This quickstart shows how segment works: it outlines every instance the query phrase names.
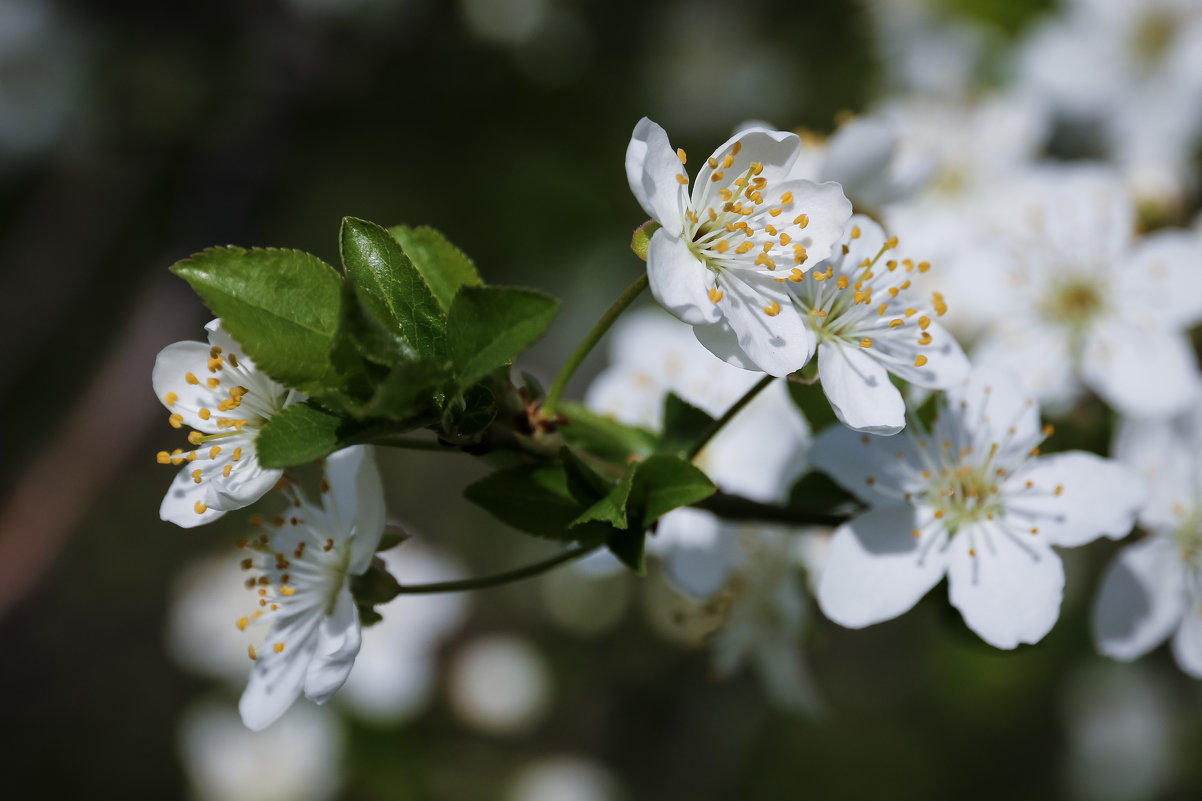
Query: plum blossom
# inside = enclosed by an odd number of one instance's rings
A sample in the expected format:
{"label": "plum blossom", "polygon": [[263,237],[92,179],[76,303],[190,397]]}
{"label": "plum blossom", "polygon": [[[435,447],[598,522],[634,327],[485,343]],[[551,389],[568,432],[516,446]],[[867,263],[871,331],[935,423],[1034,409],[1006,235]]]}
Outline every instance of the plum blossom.
{"label": "plum blossom", "polygon": [[1138,239],[1134,234],[1135,216],[1129,194],[1115,173],[1100,167],[1044,167],[1033,171],[1006,193],[999,194],[994,212],[994,239],[1006,257],[1001,275],[1008,286],[993,295],[995,317],[973,355],[981,363],[1000,363],[1022,376],[1042,403],[1061,408],[1072,402],[1088,386],[1121,413],[1139,416],[1167,416],[1181,411],[1194,395],[1196,360],[1184,330],[1202,318],[1202,244],[1192,232],[1166,229]]}
{"label": "plum blossom", "polygon": [[644,117],[635,127],[625,158],[629,186],[643,209],[662,226],[652,237],[646,259],[650,289],[657,301],[682,321],[694,326],[707,347],[720,340],[724,351],[739,350],[754,368],[780,377],[801,367],[807,359],[805,326],[780,278],[825,258],[843,232],[852,210],[838,184],[806,181],[796,168],[802,143],[796,134],[755,127],[738,132],[701,165],[690,194],[685,151],[672,149],[664,129]]}
{"label": "plum blossom", "polygon": [[245,585],[256,593],[257,609],[236,621],[241,630],[253,624],[270,627],[260,647],[250,646],[249,653],[254,665],[238,707],[245,725],[256,731],[273,724],[301,694],[320,704],[330,699],[346,680],[361,646],[360,618],[348,584],[351,577],[363,574],[369,567],[384,528],[385,508],[381,479],[370,448],[358,445],[332,454],[326,460],[321,503],[314,503],[297,487],[283,488],[293,508],[273,522],[274,531],[243,545],[252,554],[241,562],[243,569],[253,573]]}
{"label": "plum blossom", "polygon": [[948,309],[940,292],[933,293],[930,303],[920,299],[914,281],[929,270],[931,264],[892,256],[898,240],[886,237],[881,227],[867,217],[855,216],[840,252],[812,269],[791,287],[798,306],[804,313],[817,343],[818,377],[838,419],[849,428],[879,434],[895,434],[905,426],[905,407],[899,391],[889,380],[890,373],[923,388],[945,389],[963,380],[970,366],[958,344],[935,319]]}
{"label": "plum blossom", "polygon": [[191,341],[170,344],[157,355],[152,376],[153,390],[170,412],[169,421],[173,428],[192,427],[188,440],[196,450],[159,451],[158,463],[182,466],[160,506],[161,519],[191,528],[215,520],[226,512],[248,506],[269,491],[282,476],[282,470],[262,468],[258,460],[255,442],[259,430],[282,408],[304,399],[304,395],[281,385],[261,373],[233,339],[222,328],[218,319],[207,324],[209,344]]}
{"label": "plum blossom", "polygon": [[838,427],[815,438],[813,461],[870,508],[836,530],[819,579],[817,597],[824,614],[841,626],[860,628],[904,614],[946,575],[952,602],[970,628],[994,647],[1007,649],[1039,641],[1057,621],[1064,583],[1062,562],[1051,546],[1076,547],[1103,535],[1115,539],[1129,531],[1146,494],[1139,476],[1127,466],[1081,451],[1037,457],[1039,443],[1051,432],[1040,428],[1038,406],[1007,374],[977,370],[946,396],[930,433],[913,429],[891,438],[874,437]]}
{"label": "plum blossom", "polygon": [[1093,611],[1093,629],[1100,652],[1123,662],[1138,658],[1172,637],[1171,649],[1181,670],[1196,678],[1202,678],[1202,455],[1202,408],[1195,403],[1189,411],[1171,420],[1125,420],[1115,442],[1115,456],[1137,469],[1151,488],[1149,502],[1140,515],[1140,524],[1152,533],[1121,550],[1107,569],[1098,590]]}

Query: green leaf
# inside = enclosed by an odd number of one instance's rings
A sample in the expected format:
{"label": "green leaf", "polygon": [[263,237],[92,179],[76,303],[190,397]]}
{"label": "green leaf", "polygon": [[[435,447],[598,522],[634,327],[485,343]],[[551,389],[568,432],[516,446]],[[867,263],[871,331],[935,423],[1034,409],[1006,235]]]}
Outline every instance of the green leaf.
{"label": "green leaf", "polygon": [[819,382],[805,384],[787,380],[787,389],[795,407],[799,409],[811,427],[812,431],[817,432],[830,425],[838,424],[838,420]]}
{"label": "green leaf", "polygon": [[581,504],[590,505],[608,494],[613,487],[613,483],[600,475],[568,448],[563,446],[558,453],[564,465],[569,493]]}
{"label": "green leaf", "polygon": [[399,244],[385,229],[373,223],[349,217],[343,220],[341,235],[341,253],[345,272],[366,294],[378,301],[386,311],[389,326],[419,355],[438,359],[445,355],[446,321],[442,310],[428,285]]}
{"label": "green leaf", "polygon": [[621,423],[611,418],[596,414],[581,404],[561,402],[558,410],[567,419],[557,427],[565,440],[574,447],[608,461],[624,463],[632,456],[643,457],[650,455],[655,449],[659,438],[652,432],[642,428]]}
{"label": "green leaf", "polygon": [[801,476],[790,489],[789,506],[810,511],[827,512],[835,510],[849,503],[855,504],[858,500],[836,483],[824,473],[811,469]]}
{"label": "green leaf", "polygon": [[293,404],[274,414],[255,439],[257,457],[264,468],[279,468],[306,463],[322,457],[336,449],[339,440],[338,431],[343,422],[342,418],[328,413],[308,404]]}
{"label": "green leaf", "polygon": [[532,290],[507,287],[468,287],[461,289],[454,299],[448,317],[448,332],[451,356],[461,386],[471,385],[494,369],[505,365],[542,335],[550,325],[558,309],[558,301],[543,293]]}
{"label": "green leaf", "polygon": [[[663,454],[656,454],[641,462],[632,465],[633,477],[628,503],[628,511],[637,510],[639,515],[634,519],[644,530],[669,511],[696,503],[710,496],[716,491],[716,487],[704,473],[690,462],[679,457]],[[637,528],[633,521],[630,528]]]}
{"label": "green leaf", "polygon": [[345,281],[342,290],[339,324],[332,353],[353,351],[374,364],[389,367],[402,361],[416,359],[418,354],[391,328],[387,310],[380,301],[357,287],[354,281]]}
{"label": "green leaf", "polygon": [[484,508],[499,520],[515,528],[540,537],[562,541],[603,541],[613,529],[601,524],[593,523],[570,528],[571,524],[585,508],[569,492],[567,475],[561,464],[539,466],[523,465],[498,471],[467,487],[464,493],[465,497]]}
{"label": "green leaf", "polygon": [[716,420],[703,410],[688,403],[674,393],[669,393],[665,398],[663,418],[663,430],[657,450],[666,453],[687,454],[711,429]]}
{"label": "green leaf", "polygon": [[611,553],[638,575],[644,575],[646,571],[645,552],[646,533],[641,528],[615,531],[607,541],[606,544]]}
{"label": "green leaf", "polygon": [[489,387],[482,383],[470,387],[445,410],[442,419],[442,429],[452,441],[469,439],[482,433],[496,417],[498,411],[495,395]]}
{"label": "green leaf", "polygon": [[610,487],[606,495],[593,503],[572,522],[574,526],[594,521],[603,521],[619,529],[626,529],[629,525],[629,521],[627,508],[635,475],[635,468],[633,464],[616,484]]}
{"label": "green leaf", "polygon": [[400,584],[388,571],[384,561],[378,557],[374,557],[367,571],[360,575],[350,577],[350,589],[353,597],[357,604],[361,606],[371,607],[387,603],[400,594]]}
{"label": "green leaf", "polygon": [[258,367],[275,380],[317,396],[342,383],[328,356],[339,318],[340,276],[328,265],[311,255],[296,250],[225,248],[211,248],[173,265],[171,271],[186,280]]}
{"label": "green leaf", "polygon": [[483,283],[471,260],[437,231],[428,227],[411,228],[404,226],[395,226],[388,231],[400,244],[416,268],[422,275],[443,311],[449,311],[455,294],[464,286],[481,286]]}
{"label": "green leaf", "polygon": [[632,250],[641,260],[646,261],[651,238],[657,230],[661,228],[660,224],[652,220],[649,220],[634,230],[630,246]]}

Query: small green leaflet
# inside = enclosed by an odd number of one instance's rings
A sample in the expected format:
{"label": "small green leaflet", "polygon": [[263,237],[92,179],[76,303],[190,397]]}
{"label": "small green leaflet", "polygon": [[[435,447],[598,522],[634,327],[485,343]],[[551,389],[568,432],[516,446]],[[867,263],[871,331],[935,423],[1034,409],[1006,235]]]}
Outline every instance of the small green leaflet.
{"label": "small green leaflet", "polygon": [[280,468],[306,463],[325,456],[337,448],[339,439],[338,432],[344,420],[308,404],[293,404],[276,413],[256,437],[255,448],[260,464],[266,468]]}
{"label": "small green leaflet", "polygon": [[400,244],[416,268],[422,275],[443,311],[449,311],[454,297],[461,287],[484,285],[471,260],[437,231],[428,227],[411,228],[404,226],[395,226],[388,231]]}
{"label": "small green leaflet", "polygon": [[508,364],[546,331],[557,313],[559,301],[543,293],[532,290],[509,287],[465,286],[456,294],[448,315],[448,332],[451,356],[460,386],[469,386],[496,368]]}

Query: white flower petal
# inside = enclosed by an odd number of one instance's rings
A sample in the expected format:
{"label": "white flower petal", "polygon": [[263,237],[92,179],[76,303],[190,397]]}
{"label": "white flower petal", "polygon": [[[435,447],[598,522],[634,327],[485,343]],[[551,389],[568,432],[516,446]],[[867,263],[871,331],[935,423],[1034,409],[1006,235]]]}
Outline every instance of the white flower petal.
{"label": "white flower petal", "polygon": [[656,536],[649,541],[649,545],[664,561],[668,576],[674,584],[686,594],[698,599],[707,599],[723,588],[729,579],[738,551],[738,535],[734,527],[724,523],[712,514],[694,509],[676,509],[659,520]]}
{"label": "white flower petal", "polygon": [[368,568],[383,531],[386,513],[382,482],[372,449],[368,446],[352,446],[329,455],[326,460],[325,473],[330,488],[329,505],[333,519],[337,520],[341,529],[340,534],[353,536],[351,555],[348,571],[349,575],[361,575]]}
{"label": "white flower petal", "polygon": [[[770,190],[784,180],[788,180],[801,148],[800,138],[792,132],[768,129],[763,127],[751,127],[739,131],[715,150],[711,157],[716,161],[727,180],[721,183],[729,184],[737,176],[742,176],[748,172],[752,163],[757,162],[764,165],[760,177],[767,179]],[[693,199],[699,200],[710,184],[714,170],[707,161],[700,166],[694,186]],[[728,167],[721,165],[729,153],[732,159],[732,164]],[[739,154],[733,154],[735,143],[739,144]]]}
{"label": "white flower petal", "polygon": [[668,231],[666,227],[652,235],[647,258],[647,271],[651,293],[662,306],[682,321],[692,325],[709,325],[720,319],[720,312],[708,294],[714,283],[714,275],[690,249],[684,240]]}
{"label": "white flower petal", "polygon": [[[234,467],[229,478],[206,478],[203,485],[207,490],[203,501],[211,508],[229,511],[246,507],[258,500],[275,486],[283,475],[283,469],[264,469],[258,463],[257,458],[244,456],[241,462]],[[199,466],[204,463],[199,460],[194,466]]]}
{"label": "white flower petal", "polygon": [[[732,270],[726,273],[730,280],[723,280],[724,294],[718,305],[737,337],[738,345],[759,370],[779,378],[803,367],[812,355],[815,340],[813,332],[809,330],[796,310],[788,293],[771,279],[742,271],[736,276]],[[773,308],[777,311],[770,316],[766,310]]]}
{"label": "white flower petal", "polygon": [[980,368],[1005,368],[1018,377],[1041,403],[1053,409],[1068,408],[1082,393],[1081,384],[1074,369],[1074,360],[1066,333],[1062,327],[1051,325],[1051,321],[1003,318],[995,329],[983,337],[973,349],[973,363]]}
{"label": "white flower petal", "polygon": [[361,644],[361,629],[357,610],[349,591],[344,588],[339,595],[332,613],[324,617],[317,631],[315,650],[306,670],[304,681],[304,694],[318,704],[326,703],[345,682],[359,652]]}
{"label": "white flower petal", "polygon": [[[227,510],[209,507],[206,502],[208,495],[208,481],[197,485],[192,476],[195,463],[185,463],[184,467],[177,473],[160,505],[160,519],[187,528],[191,528],[208,523],[222,516]],[[196,503],[203,503],[206,507],[203,512],[198,513]]]}
{"label": "white flower petal", "polygon": [[840,183],[848,194],[856,195],[856,189],[868,189],[879,184],[897,149],[898,137],[892,126],[875,119],[858,118],[837,129],[830,139],[821,179]]}
{"label": "white flower petal", "polygon": [[724,319],[712,325],[698,325],[693,329],[696,340],[717,357],[727,363],[748,370],[759,370],[739,344],[738,336],[727,321]]}
{"label": "white flower petal", "polygon": [[1106,569],[1098,589],[1092,612],[1093,633],[1099,651],[1104,655],[1123,661],[1130,661],[1145,654],[1167,639],[1181,621],[1186,605],[1186,595],[1184,581],[1186,568],[1174,543],[1167,537],[1151,536],[1122,549]]}
{"label": "white flower petal", "polygon": [[[824,614],[834,622],[849,628],[859,628],[896,617],[911,609],[943,576],[948,562],[939,542],[932,543],[913,536],[912,531],[918,527],[915,510],[907,505],[871,510],[836,529],[818,584],[817,599]],[[944,538],[943,531],[926,536]]]}
{"label": "white flower petal", "polygon": [[[889,355],[900,357],[899,361],[888,365],[889,371],[901,378],[917,386],[934,389],[947,389],[964,380],[971,369],[971,365],[957,341],[939,323],[931,322],[925,331],[930,337],[928,344],[922,346],[911,327],[904,337],[879,337],[879,346],[886,346]],[[878,351],[878,343],[867,354],[876,355]],[[917,363],[919,355],[925,360],[920,367]]]}
{"label": "white flower petal", "polygon": [[316,643],[312,637],[291,638],[281,653],[260,653],[251,671],[247,685],[239,701],[239,711],[244,724],[253,731],[261,731],[279,719],[302,693],[308,663]]}
{"label": "white flower petal", "polygon": [[631,190],[646,213],[674,235],[683,231],[683,210],[685,206],[686,186],[675,177],[686,172],[662,127],[644,117],[636,124],[626,154],[626,171]]}
{"label": "white flower petal", "polygon": [[886,435],[898,433],[905,425],[905,405],[897,388],[891,383],[884,367],[859,347],[840,342],[824,342],[818,346],[818,369],[823,389],[838,419],[845,425],[858,431]]}
{"label": "white flower petal", "polygon": [[777,381],[765,389],[726,426],[706,447],[699,462],[713,481],[725,491],[763,502],[784,502],[792,484],[805,468],[809,442],[808,425],[790,399],[785,381]]}
{"label": "white flower petal", "polygon": [[1159,231],[1144,238],[1131,256],[1127,267],[1118,274],[1123,287],[1118,296],[1123,298],[1125,303],[1137,304],[1154,316],[1157,324],[1166,327],[1187,327],[1202,319],[1202,239],[1191,231]]}
{"label": "white flower petal", "polygon": [[[218,416],[215,412],[221,399],[204,382],[209,375],[206,366],[210,352],[209,346],[196,341],[184,341],[168,345],[157,355],[152,374],[152,384],[157,397],[173,414],[180,414],[183,425],[209,434],[221,431],[217,423]],[[210,410],[210,418],[204,419],[198,413],[201,408]],[[194,384],[186,379],[191,374],[198,382]],[[171,403],[166,402],[169,396],[174,396]]]}
{"label": "white flower petal", "polygon": [[999,457],[1004,458],[1010,450],[1027,451],[1031,441],[1040,437],[1041,428],[1039,407],[1033,396],[1012,372],[989,365],[977,367],[962,384],[946,392],[946,408],[941,414],[940,428],[967,431],[977,452],[987,453],[995,442],[1001,446]]}
{"label": "white flower petal", "polygon": [[[806,180],[783,183],[776,192],[790,191],[793,195],[792,203],[780,219],[785,221],[784,229],[793,237],[794,242],[780,251],[790,253],[793,244],[801,244],[807,249],[807,265],[812,265],[829,257],[843,236],[852,213],[852,206],[845,196],[841,186],[835,182],[817,183]],[[808,224],[802,229],[791,221],[803,213],[808,217]],[[790,270],[793,265],[791,256],[777,263]]]}
{"label": "white flower petal", "polygon": [[1172,640],[1172,651],[1177,662],[1183,671],[1195,678],[1202,678],[1202,602],[1195,596],[1185,611],[1181,624]]}
{"label": "white flower petal", "polygon": [[1064,574],[1061,560],[1050,548],[1036,541],[1017,543],[997,528],[977,524],[960,529],[952,544],[948,569],[950,601],[961,613],[967,625],[988,643],[998,648],[1011,649],[1022,643],[1035,643],[1044,637],[1058,619],[1064,584]]}
{"label": "white flower petal", "polygon": [[923,484],[914,466],[925,462],[911,436],[875,436],[856,432],[841,426],[833,426],[823,431],[815,438],[810,455],[811,463],[828,474],[844,488],[871,505],[890,505],[899,503],[905,493],[917,491]]}
{"label": "white flower petal", "polygon": [[1083,379],[1100,394],[1107,403],[1123,413],[1138,416],[1169,416],[1183,411],[1196,396],[1198,385],[1196,357],[1184,334],[1161,331],[1133,331],[1127,326],[1112,324],[1095,332],[1088,342],[1082,359],[1081,370]]}
{"label": "white flower petal", "polygon": [[1119,426],[1112,452],[1116,459],[1133,467],[1143,478],[1149,490],[1149,500],[1140,513],[1139,520],[1146,527],[1152,529],[1180,525],[1180,510],[1189,508],[1195,503],[1194,462],[1202,448],[1202,416],[1196,410],[1202,408],[1196,400],[1194,404],[1195,411],[1175,420],[1124,419]]}
{"label": "white flower petal", "polygon": [[1102,536],[1118,539],[1126,535],[1133,526],[1138,512],[1147,499],[1147,490],[1141,477],[1127,465],[1086,452],[1065,452],[1034,459],[1008,479],[1002,490],[1007,497],[1007,514],[1014,512],[1031,517],[1031,522],[1052,546],[1077,547]]}

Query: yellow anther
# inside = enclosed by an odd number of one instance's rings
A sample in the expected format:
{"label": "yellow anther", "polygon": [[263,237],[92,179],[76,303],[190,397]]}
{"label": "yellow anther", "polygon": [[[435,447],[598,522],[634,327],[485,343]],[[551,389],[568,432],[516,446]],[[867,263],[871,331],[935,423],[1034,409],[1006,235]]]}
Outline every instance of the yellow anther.
{"label": "yellow anther", "polygon": [[898,247],[899,241],[897,236],[893,236],[888,239],[884,244],[884,249],[894,249]]}
{"label": "yellow anther", "polygon": [[931,265],[927,262],[918,262],[917,268],[920,273],[925,273],[930,269]]}
{"label": "yellow anther", "polygon": [[678,148],[676,152],[679,159],[682,165],[687,163],[687,156],[686,151],[682,148]]}
{"label": "yellow anther", "polygon": [[783,205],[787,205],[793,202],[794,197],[792,192],[786,192],[781,195],[780,202]]}
{"label": "yellow anther", "polygon": [[888,308],[888,303],[883,303],[877,308],[878,316],[883,316]]}
{"label": "yellow anther", "polygon": [[829,266],[825,272],[827,279],[831,279],[834,275],[834,271],[833,266]]}
{"label": "yellow anther", "polygon": [[899,289],[896,287],[888,287],[888,291],[891,297],[896,298],[899,293]]}
{"label": "yellow anther", "polygon": [[816,271],[812,274],[815,281],[821,282],[825,281],[827,277],[825,271]]}
{"label": "yellow anther", "polygon": [[770,317],[774,317],[780,313],[781,308],[778,302],[772,301],[770,304],[763,307],[764,313]]}
{"label": "yellow anther", "polygon": [[198,412],[198,416],[203,420],[209,420],[211,416],[211,411],[206,408],[201,408]]}
{"label": "yellow anther", "polygon": [[924,355],[916,355],[914,366],[919,367],[926,365],[929,359]]}
{"label": "yellow anther", "polygon": [[1057,485],[1054,490],[1054,496],[1058,497],[1061,496],[1064,490],[1064,485]]}
{"label": "yellow anther", "polygon": [[926,315],[919,317],[918,324],[921,330],[925,331],[929,326],[931,321]]}
{"label": "yellow anther", "polygon": [[164,397],[164,402],[168,407],[172,407],[177,402],[179,397],[177,393],[172,392],[168,392]]}
{"label": "yellow anther", "polygon": [[716,304],[721,301],[724,296],[724,292],[715,287],[710,289],[708,295],[711,301]]}
{"label": "yellow anther", "polygon": [[207,386],[211,389],[216,389],[220,384],[220,379],[213,377],[209,377],[206,381]]}
{"label": "yellow anther", "polygon": [[290,597],[294,595],[296,591],[295,587],[285,584],[280,587],[280,593],[286,597]]}
{"label": "yellow anther", "polygon": [[895,328],[904,326],[905,322],[901,319],[893,319],[889,324],[889,328]]}
{"label": "yellow anther", "polygon": [[248,650],[249,658],[253,661],[258,659],[257,651],[253,645],[249,645]]}
{"label": "yellow anther", "polygon": [[677,174],[676,179],[680,185],[687,185],[689,181],[687,177],[683,174]]}
{"label": "yellow anther", "polygon": [[233,464],[228,464],[224,466],[222,471],[223,477],[227,478],[231,475]]}
{"label": "yellow anther", "polygon": [[732,155],[737,156],[740,152],[742,148],[741,141],[736,141],[732,147],[731,152]]}
{"label": "yellow anther", "polygon": [[941,293],[937,292],[934,292],[932,298],[932,305],[937,315],[941,316],[945,314],[947,310],[947,306]]}
{"label": "yellow anther", "polygon": [[207,511],[207,507],[202,501],[197,501],[194,506],[194,510],[196,514],[203,514]]}
{"label": "yellow anther", "polygon": [[872,342],[869,337],[864,337],[860,342],[860,347],[865,348],[872,348]]}
{"label": "yellow anther", "polygon": [[218,454],[222,452],[222,447],[214,445],[210,448],[208,456],[209,456],[209,459],[215,459]]}
{"label": "yellow anther", "polygon": [[237,628],[241,631],[245,631],[249,624],[249,618],[244,616],[239,618],[236,622]]}
{"label": "yellow anther", "polygon": [[811,309],[811,315],[816,317],[823,318],[828,317],[828,312],[824,310],[816,309]]}
{"label": "yellow anther", "polygon": [[273,649],[274,653],[278,654],[282,653],[285,649],[285,644],[282,642],[278,642],[273,645]]}
{"label": "yellow anther", "polygon": [[188,436],[188,442],[193,445],[200,445],[204,439],[203,433],[196,431],[191,431]]}
{"label": "yellow anther", "polygon": [[764,166],[762,162],[752,162],[751,166],[751,170],[753,175],[758,176],[763,172]]}
{"label": "yellow anther", "polygon": [[191,385],[198,385],[199,381],[195,375],[191,372],[187,372],[185,378],[187,383]]}
{"label": "yellow anther", "polygon": [[920,336],[918,342],[921,345],[925,346],[931,343],[933,338],[929,332],[923,331]]}
{"label": "yellow anther", "polygon": [[849,281],[846,275],[840,275],[836,283],[836,284],[839,289],[847,289],[849,285]]}
{"label": "yellow anther", "polygon": [[241,459],[242,452],[242,448],[238,447],[233,451],[232,456],[232,461],[237,462]]}
{"label": "yellow anther", "polygon": [[861,229],[857,226],[853,226],[850,233],[850,238],[854,240],[860,238],[861,234]]}
{"label": "yellow anther", "polygon": [[723,169],[728,169],[733,166],[734,162],[734,158],[732,154],[727,154],[722,161],[722,165]]}
{"label": "yellow anther", "polygon": [[911,283],[909,280],[905,280],[899,287],[903,291],[908,289],[911,287]]}
{"label": "yellow anther", "polygon": [[919,538],[921,537],[921,533],[919,529],[913,529],[911,533],[914,538]]}
{"label": "yellow anther", "polygon": [[173,413],[169,418],[169,422],[172,427],[178,429],[182,427],[183,419],[182,415],[177,413]]}
{"label": "yellow anther", "polygon": [[724,176],[724,171],[719,170],[712,173],[710,180],[715,183],[723,180]]}
{"label": "yellow anther", "polygon": [[791,269],[791,273],[787,279],[795,283],[799,283],[803,281],[805,277],[805,273],[797,267]]}
{"label": "yellow anther", "polygon": [[871,476],[870,476],[866,478],[866,484],[869,486],[874,486],[876,482],[875,483],[875,478]]}
{"label": "yellow anther", "polygon": [[[933,515],[936,519],[940,519],[944,516],[944,512],[941,510],[936,510]],[[972,553],[970,550],[970,554]]]}
{"label": "yellow anther", "polygon": [[156,455],[156,461],[160,464],[168,464],[172,462],[171,455],[166,451],[159,451]]}
{"label": "yellow anther", "polygon": [[327,552],[333,549],[334,545],[334,542],[332,538],[328,538],[323,546],[323,551]]}
{"label": "yellow anther", "polygon": [[769,209],[769,214],[773,217],[777,217],[782,213],[783,209],[779,207]]}
{"label": "yellow anther", "polygon": [[754,246],[754,243],[751,241],[746,241],[737,247],[735,252],[738,254],[744,254],[751,250]]}
{"label": "yellow anther", "polygon": [[226,355],[226,359],[232,367],[238,367],[238,363],[235,353],[231,352]]}
{"label": "yellow anther", "polygon": [[199,484],[202,482],[202,478],[203,472],[201,469],[196,469],[191,472],[194,483]]}
{"label": "yellow anther", "polygon": [[722,239],[715,245],[714,250],[720,254],[724,254],[728,251],[730,246],[729,241]]}
{"label": "yellow anther", "polygon": [[774,261],[763,252],[756,257],[755,264],[758,266],[763,266],[770,270],[775,270],[776,265]]}
{"label": "yellow anther", "polygon": [[[778,230],[773,226],[769,224],[765,226],[765,230],[769,235],[774,236],[778,235]],[[787,242],[783,242],[780,244],[787,244]]]}
{"label": "yellow anther", "polygon": [[807,215],[803,213],[798,215],[793,221],[793,223],[803,229],[808,226],[809,219]]}
{"label": "yellow anther", "polygon": [[886,266],[889,271],[895,271],[899,263],[895,260],[886,260]]}
{"label": "yellow anther", "polygon": [[913,308],[908,308],[904,310],[904,315],[908,318],[912,316],[917,313],[917,310]]}
{"label": "yellow anther", "polygon": [[718,169],[718,161],[712,156],[707,159],[707,163],[711,169]]}
{"label": "yellow anther", "polygon": [[729,188],[724,188],[719,190],[719,194],[720,198],[724,201],[730,201],[733,196],[733,192]]}

